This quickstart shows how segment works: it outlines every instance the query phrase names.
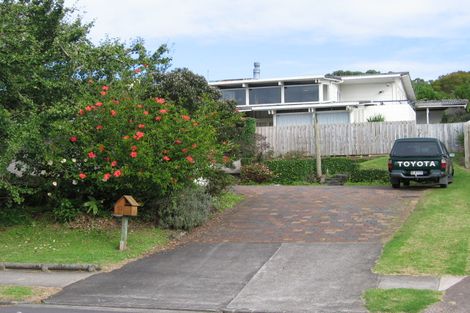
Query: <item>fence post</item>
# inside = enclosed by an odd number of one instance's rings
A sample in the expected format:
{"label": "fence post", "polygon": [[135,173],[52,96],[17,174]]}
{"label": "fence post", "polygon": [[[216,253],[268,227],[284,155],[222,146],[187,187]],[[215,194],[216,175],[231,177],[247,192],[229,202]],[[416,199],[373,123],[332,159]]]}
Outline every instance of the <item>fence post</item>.
{"label": "fence post", "polygon": [[464,125],[464,144],[465,166],[466,168],[470,168],[470,122],[466,122]]}

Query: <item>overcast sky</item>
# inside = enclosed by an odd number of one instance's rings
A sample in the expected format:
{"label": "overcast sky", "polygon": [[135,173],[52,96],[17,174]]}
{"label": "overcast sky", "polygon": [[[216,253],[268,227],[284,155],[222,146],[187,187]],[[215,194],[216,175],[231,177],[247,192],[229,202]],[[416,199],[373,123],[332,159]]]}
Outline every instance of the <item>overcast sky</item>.
{"label": "overcast sky", "polygon": [[164,43],[169,45],[173,59],[173,67],[186,67],[210,80],[251,77],[254,61],[261,62],[261,78],[325,74],[339,69],[352,70],[409,71],[413,78],[435,79],[440,75],[459,70],[470,71],[470,1],[466,0],[290,0],[96,0],[66,0],[66,5],[78,7],[85,21],[94,21],[95,25],[91,33],[94,42],[98,42],[107,36],[129,41],[137,37],[144,38],[147,48],[154,49]]}

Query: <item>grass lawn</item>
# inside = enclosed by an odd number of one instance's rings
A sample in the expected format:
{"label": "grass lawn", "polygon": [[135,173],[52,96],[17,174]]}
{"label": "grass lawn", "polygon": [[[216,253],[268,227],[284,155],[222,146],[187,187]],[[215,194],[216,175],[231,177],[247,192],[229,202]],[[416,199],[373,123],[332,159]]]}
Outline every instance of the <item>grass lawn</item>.
{"label": "grass lawn", "polygon": [[118,225],[110,229],[84,231],[70,228],[64,225],[52,224],[45,222],[38,222],[32,225],[23,225],[10,227],[0,232],[0,261],[6,262],[37,263],[90,263],[102,265],[112,263],[116,263],[127,259],[136,257],[148,251],[157,246],[166,244],[168,240],[168,232],[163,230],[151,227],[134,227],[131,219],[129,226],[128,249],[121,253],[118,248],[120,237],[120,229]]}
{"label": "grass lawn", "polygon": [[372,313],[418,313],[430,305],[441,300],[440,299],[442,294],[436,291],[428,290],[400,289],[369,289],[363,295],[366,304],[366,308]]}
{"label": "grass lawn", "polygon": [[[0,229],[0,262],[39,263],[68,263],[95,264],[106,266],[137,257],[163,246],[169,242],[170,231],[152,227],[153,226],[133,223],[132,218],[129,223],[128,244],[128,249],[122,252],[118,250],[120,235],[120,222],[114,226],[91,230],[73,229],[66,225],[55,224],[44,221],[37,221],[29,225],[21,225]],[[219,212],[235,206],[244,197],[229,192],[223,194],[218,198],[214,200],[214,206]]]}
{"label": "grass lawn", "polygon": [[387,164],[389,157],[388,155],[384,156],[380,156],[364,162],[359,163],[360,168],[363,169],[376,169],[388,171],[388,166]]}
{"label": "grass lawn", "polygon": [[428,188],[412,214],[401,228],[385,246],[382,255],[374,269],[375,272],[387,274],[418,274],[441,275],[445,274],[456,275],[470,275],[470,172],[455,164],[455,172],[454,183],[445,189],[439,188]]}
{"label": "grass lawn", "polygon": [[27,287],[21,286],[0,286],[0,302],[7,302],[16,301],[14,302],[31,301],[40,300],[57,291],[56,288]]}

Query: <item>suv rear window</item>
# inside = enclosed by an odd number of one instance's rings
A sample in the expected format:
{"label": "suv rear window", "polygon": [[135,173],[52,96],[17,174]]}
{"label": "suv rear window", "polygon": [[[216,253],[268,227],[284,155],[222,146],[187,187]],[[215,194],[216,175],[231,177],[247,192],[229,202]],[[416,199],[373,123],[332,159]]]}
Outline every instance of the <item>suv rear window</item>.
{"label": "suv rear window", "polygon": [[441,153],[437,142],[431,141],[404,141],[400,142],[396,142],[394,146],[391,153],[392,156],[400,157],[415,156],[433,156],[440,155]]}

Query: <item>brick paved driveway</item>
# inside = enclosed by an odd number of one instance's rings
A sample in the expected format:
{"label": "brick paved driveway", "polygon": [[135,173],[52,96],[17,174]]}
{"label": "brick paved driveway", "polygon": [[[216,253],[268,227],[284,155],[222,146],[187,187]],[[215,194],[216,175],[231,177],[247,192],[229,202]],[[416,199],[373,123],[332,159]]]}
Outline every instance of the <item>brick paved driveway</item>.
{"label": "brick paved driveway", "polygon": [[388,188],[350,187],[284,186],[237,186],[235,191],[244,195],[246,199],[236,209],[224,215],[220,224],[212,228],[203,236],[196,240],[200,242],[247,242],[260,243],[277,242],[281,243],[328,242],[375,242],[383,240],[392,234],[405,218],[409,212],[409,202],[418,199],[420,192],[415,190],[395,190]]}

